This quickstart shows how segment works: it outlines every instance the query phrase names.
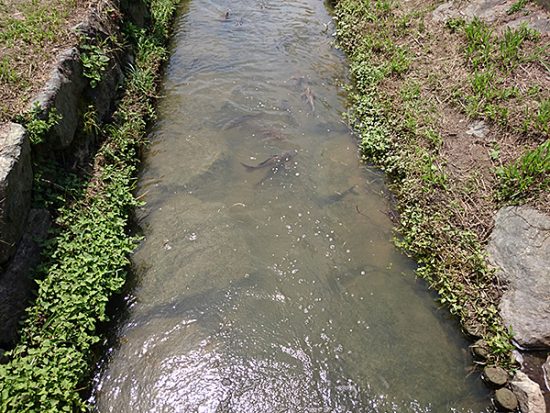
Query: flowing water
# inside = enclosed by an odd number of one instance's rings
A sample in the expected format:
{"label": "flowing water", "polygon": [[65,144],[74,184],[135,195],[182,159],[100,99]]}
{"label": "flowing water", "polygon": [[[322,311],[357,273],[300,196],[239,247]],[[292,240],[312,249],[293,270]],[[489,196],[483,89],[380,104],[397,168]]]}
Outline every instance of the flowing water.
{"label": "flowing water", "polygon": [[[194,0],[182,7],[175,28],[172,55],[166,71],[158,121],[152,132],[138,192],[147,203],[137,214],[146,237],[134,257],[137,279],[128,303],[128,314],[117,330],[117,341],[98,377],[93,399],[99,412],[462,412],[488,412],[489,397],[476,375],[467,374],[471,361],[456,324],[436,304],[424,284],[414,278],[414,264],[394,248],[381,174],[359,162],[356,142],[340,119],[346,101],[340,86],[346,77],[344,57],[333,48],[332,23],[323,3],[318,0]],[[270,165],[253,169],[246,166],[260,165],[267,158]]]}

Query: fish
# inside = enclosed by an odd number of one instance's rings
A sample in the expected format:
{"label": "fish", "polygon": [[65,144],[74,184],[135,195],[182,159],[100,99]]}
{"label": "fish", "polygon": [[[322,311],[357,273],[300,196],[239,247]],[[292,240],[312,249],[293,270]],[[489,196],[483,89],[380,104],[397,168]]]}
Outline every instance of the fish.
{"label": "fish", "polygon": [[254,170],[270,167],[273,168],[277,168],[283,165],[290,160],[295,156],[296,152],[297,151],[293,150],[289,151],[277,155],[273,155],[256,165],[248,165],[241,162],[241,163],[246,169],[246,170],[250,172]]}
{"label": "fish", "polygon": [[259,131],[260,133],[263,137],[262,141],[287,141],[288,135],[287,135],[280,131],[276,129],[270,128],[264,128]]}
{"label": "fish", "polygon": [[256,113],[252,114],[248,114],[239,116],[231,119],[223,124],[221,128],[223,130],[227,130],[239,127],[248,122],[256,119],[262,116],[263,115],[259,113]]}
{"label": "fish", "polygon": [[309,86],[307,86],[302,94],[302,98],[306,100],[310,107],[312,112],[316,111],[315,110],[315,105],[314,101],[315,99],[315,95]]}
{"label": "fish", "polygon": [[319,206],[324,206],[332,204],[340,201],[350,194],[359,195],[359,193],[355,190],[356,186],[357,185],[353,185],[347,189],[346,190],[341,192],[337,192],[329,196],[325,197],[321,197],[318,201]]}
{"label": "fish", "polygon": [[254,170],[270,167],[265,175],[255,186],[260,186],[266,181],[271,179],[278,173],[287,169],[286,163],[292,159],[298,152],[295,150],[291,150],[278,155],[273,155],[257,165],[249,165],[242,163],[241,164],[250,172]]}

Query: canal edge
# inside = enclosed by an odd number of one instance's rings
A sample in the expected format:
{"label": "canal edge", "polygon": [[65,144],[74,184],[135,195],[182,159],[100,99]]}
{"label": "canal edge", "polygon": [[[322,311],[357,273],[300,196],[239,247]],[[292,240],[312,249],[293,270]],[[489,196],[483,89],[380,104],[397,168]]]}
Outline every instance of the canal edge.
{"label": "canal edge", "polygon": [[[487,112],[468,114],[454,95],[440,86],[435,94],[428,93],[438,79],[425,71],[420,62],[436,60],[432,52],[442,43],[455,53],[437,60],[452,60],[460,68],[451,74],[467,85],[468,79],[458,50],[463,43],[464,30],[485,31],[488,41],[506,43],[497,36],[519,36],[519,29],[533,36],[527,43],[548,39],[548,26],[538,26],[540,21],[548,21],[548,11],[534,4],[508,2],[500,8],[487,1],[476,1],[465,11],[452,2],[440,3],[417,1],[405,6],[386,1],[358,2],[354,0],[334,1],[336,26],[335,37],[350,61],[354,88],[349,91],[350,109],[344,116],[357,135],[364,160],[384,170],[397,200],[395,212],[389,211],[396,224],[396,244],[420,264],[417,274],[439,294],[439,300],[460,320],[464,333],[474,342],[471,347],[476,364],[506,372],[507,380],[498,386],[523,381],[522,387],[533,389],[533,397],[529,402],[515,384],[509,385],[519,397],[522,411],[545,411],[543,395],[544,374],[539,362],[535,376],[538,383],[516,372],[522,365],[521,351],[532,349],[548,354],[548,325],[545,321],[534,346],[521,346],[509,325],[540,321],[526,318],[518,321],[502,317],[503,297],[518,284],[513,278],[524,276],[512,267],[526,263],[542,263],[543,271],[528,277],[544,280],[544,262],[548,264],[548,242],[540,240],[549,234],[544,223],[548,218],[548,182],[542,176],[548,168],[548,129],[531,124],[528,135],[536,143],[520,146],[504,157],[504,145],[497,139],[481,147],[492,164],[488,169],[492,186],[487,191],[483,176],[473,183],[484,189],[488,199],[481,203],[476,196],[460,196],[460,187],[453,186],[448,166],[454,162],[449,156],[457,153],[444,149],[450,139],[460,134],[479,140],[504,131],[508,137],[511,132]],[[508,173],[533,153],[542,160],[534,178],[535,185],[517,193]],[[496,258],[495,249],[504,244],[502,232],[493,231],[493,227],[515,228],[502,220],[510,214],[530,216],[518,228],[504,233],[518,246],[517,250],[504,250],[504,256],[520,256],[511,267]],[[448,116],[447,109],[459,113],[451,122],[463,123],[461,131],[442,127],[441,119]],[[531,295],[542,319],[548,305],[539,293]],[[421,119],[430,98],[436,103],[428,109],[436,120]],[[539,111],[548,104],[548,95],[539,96]],[[494,19],[487,23],[478,15],[482,9]],[[496,398],[502,403],[508,394],[503,390],[496,393]],[[541,245],[529,245],[529,238],[539,239]],[[510,209],[509,204],[528,204]],[[492,57],[483,64],[495,64]],[[476,201],[484,207],[476,209]],[[537,250],[533,255],[524,251]]]}
{"label": "canal edge", "polygon": [[[2,229],[7,226],[13,234],[7,245],[3,268],[12,277],[3,277],[2,292],[12,296],[13,303],[2,308],[12,330],[2,334],[4,345],[15,345],[11,351],[1,351],[0,378],[3,384],[0,396],[0,411],[42,411],[81,410],[85,408],[84,395],[95,359],[94,349],[101,338],[98,334],[99,325],[107,320],[106,307],[110,297],[122,289],[129,266],[129,257],[138,239],[128,231],[132,209],[140,202],[133,197],[135,175],[145,137],[147,122],[153,118],[158,81],[167,54],[166,47],[178,0],[131,1],[95,1],[80,24],[75,29],[79,42],[61,53],[49,81],[25,113],[2,129],[11,139],[10,151],[2,150],[8,169],[2,173],[11,185],[2,185],[3,194]],[[39,285],[35,302],[25,309],[35,287],[28,276],[33,272]],[[27,313],[18,338],[14,330],[22,313]],[[31,231],[38,227],[40,241],[22,231],[26,225]],[[42,253],[42,262],[36,267]]]}

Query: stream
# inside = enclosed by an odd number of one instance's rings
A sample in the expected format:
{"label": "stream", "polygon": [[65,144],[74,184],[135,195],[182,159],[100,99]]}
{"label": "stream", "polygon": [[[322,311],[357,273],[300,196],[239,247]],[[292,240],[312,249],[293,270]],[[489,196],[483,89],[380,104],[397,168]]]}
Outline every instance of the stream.
{"label": "stream", "polygon": [[226,412],[245,413],[314,412],[491,412],[489,393],[472,368],[467,342],[446,310],[439,307],[424,282],[414,277],[415,264],[394,247],[384,175],[360,162],[356,140],[341,119],[346,100],[343,84],[347,82],[345,57],[334,48],[334,26],[324,4],[318,0],[193,0],[180,6],[158,109],[159,118],[152,129],[136,194],[146,203],[135,212],[145,237],[133,257],[135,284],[126,299],[127,313],[115,331],[116,340],[97,375],[91,401],[98,412]]}

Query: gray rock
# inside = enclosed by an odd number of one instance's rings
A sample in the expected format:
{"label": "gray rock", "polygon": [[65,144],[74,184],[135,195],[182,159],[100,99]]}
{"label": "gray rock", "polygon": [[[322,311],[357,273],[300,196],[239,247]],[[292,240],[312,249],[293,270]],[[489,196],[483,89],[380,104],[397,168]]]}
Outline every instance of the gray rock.
{"label": "gray rock", "polygon": [[518,406],[518,401],[516,397],[512,391],[507,388],[501,388],[495,391],[495,402],[497,406],[507,411],[515,411]]}
{"label": "gray rock", "polygon": [[[86,88],[85,93],[86,100],[92,102],[96,112],[97,120],[104,122],[114,109],[114,103],[115,99],[119,93],[124,79],[122,58],[124,50],[119,47],[114,47],[108,43],[104,48],[108,51],[109,63],[105,69],[101,74],[101,80],[94,88],[90,87]],[[105,11],[113,8],[113,4],[109,1],[103,0],[97,2],[91,6],[85,20],[78,25],[75,30],[91,39],[107,39],[119,31],[115,22]],[[139,1],[129,9],[140,10],[139,4],[143,3]]]}
{"label": "gray rock", "polygon": [[54,108],[62,118],[52,129],[48,143],[52,146],[58,148],[65,148],[69,146],[73,140],[79,123],[82,94],[87,83],[82,73],[82,66],[79,53],[76,48],[71,48],[62,52],[46,86],[32,103],[31,106],[38,105],[46,112]]}
{"label": "gray rock", "polygon": [[0,125],[0,247],[0,264],[4,263],[12,256],[15,251],[16,244],[19,240],[23,232],[31,201],[32,173],[30,151],[30,144],[24,128],[20,125],[13,123]]}
{"label": "gray rock", "polygon": [[130,17],[131,21],[140,27],[144,27],[147,21],[150,17],[149,11],[146,5],[143,1],[127,0],[120,0],[120,7],[124,14]]}
{"label": "gray rock", "polygon": [[550,355],[549,355],[546,360],[542,367],[543,372],[543,376],[547,392],[548,391],[550,391]]}
{"label": "gray rock", "polygon": [[526,24],[530,28],[535,30],[542,34],[550,33],[550,19],[546,16],[535,13],[527,16],[522,16],[514,20],[507,23],[505,26],[514,29],[518,29],[522,24]]}
{"label": "gray rock", "polygon": [[550,218],[534,209],[525,207],[505,207],[498,212],[495,218],[495,225],[488,244],[487,249],[490,259],[497,268],[497,277],[507,284],[507,290],[502,297],[500,305],[500,314],[505,324],[512,327],[514,339],[521,348],[550,348],[550,300],[547,295],[550,290]]}
{"label": "gray rock", "polygon": [[[452,0],[438,6],[432,13],[432,19],[437,22],[446,22],[451,19],[461,18],[467,21],[471,21],[475,17],[490,23],[502,18],[506,18],[508,10],[514,3],[514,1],[498,0],[475,0],[467,2],[461,1],[452,1]],[[523,15],[506,23],[503,27],[509,27],[513,29],[519,28],[521,24],[527,24],[528,27],[541,33],[545,34],[550,32],[550,19],[545,14],[536,12]]]}
{"label": "gray rock", "polygon": [[510,5],[500,0],[474,0],[470,2],[452,1],[442,4],[435,9],[432,14],[433,21],[445,22],[452,18],[462,18],[468,21],[476,17],[482,20],[489,22],[495,21],[500,16],[505,15],[511,4]]}
{"label": "gray rock", "polygon": [[10,262],[6,271],[0,275],[0,345],[12,346],[16,341],[18,324],[24,313],[28,302],[31,297],[34,284],[31,273],[40,260],[40,241],[46,238],[50,223],[49,213],[45,210],[31,210],[28,217],[27,228],[18,246],[16,254]]}
{"label": "gray rock", "polygon": [[523,367],[524,362],[524,358],[520,351],[516,349],[512,351],[512,362],[521,368],[522,367]]}
{"label": "gray rock", "polygon": [[511,383],[511,388],[518,400],[520,408],[522,413],[546,413],[546,408],[545,402],[540,388],[538,384],[531,380],[529,378],[525,373],[518,371]]}
{"label": "gray rock", "polygon": [[482,139],[486,136],[488,129],[486,124],[483,120],[479,120],[469,125],[469,129],[466,132],[466,134],[474,136],[474,137]]}
{"label": "gray rock", "polygon": [[501,387],[505,385],[508,381],[508,374],[503,368],[497,367],[485,367],[483,371],[483,379],[489,384],[496,387]]}

